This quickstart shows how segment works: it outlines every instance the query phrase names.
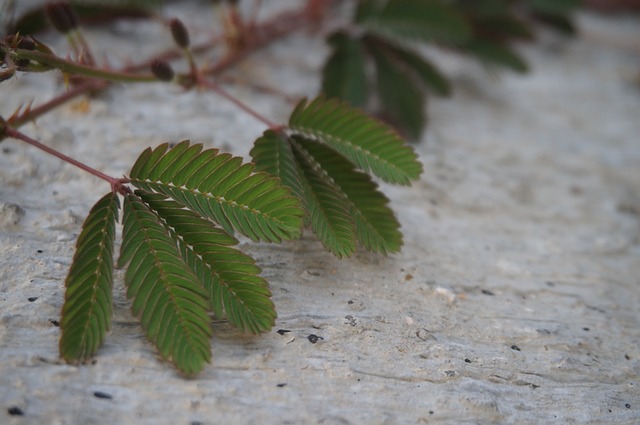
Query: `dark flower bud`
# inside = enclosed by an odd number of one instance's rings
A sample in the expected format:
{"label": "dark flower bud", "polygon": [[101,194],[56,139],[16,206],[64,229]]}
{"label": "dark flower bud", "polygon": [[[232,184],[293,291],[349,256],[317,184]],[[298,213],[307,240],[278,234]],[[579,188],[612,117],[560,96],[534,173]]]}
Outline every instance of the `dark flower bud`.
{"label": "dark flower bud", "polygon": [[75,12],[68,2],[64,1],[49,2],[45,7],[45,12],[49,20],[56,30],[65,34],[77,28],[78,26],[78,18]]}
{"label": "dark flower bud", "polygon": [[173,80],[175,74],[171,66],[167,62],[159,60],[154,60],[151,65],[151,72],[158,80],[168,82]]}
{"label": "dark flower bud", "polygon": [[175,18],[170,21],[170,27],[172,34],[174,40],[178,46],[184,49],[188,48],[190,43],[189,34],[187,29],[180,19]]}
{"label": "dark flower bud", "polygon": [[16,48],[20,49],[27,50],[36,50],[36,42],[30,37],[26,37],[20,36],[17,42]]}

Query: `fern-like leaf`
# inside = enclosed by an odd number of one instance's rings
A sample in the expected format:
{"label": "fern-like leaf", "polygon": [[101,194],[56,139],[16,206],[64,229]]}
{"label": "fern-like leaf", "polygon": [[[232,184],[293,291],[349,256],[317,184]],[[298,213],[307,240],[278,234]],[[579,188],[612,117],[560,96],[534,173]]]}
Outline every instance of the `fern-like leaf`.
{"label": "fern-like leaf", "polygon": [[316,165],[316,173],[322,176],[324,181],[334,187],[335,191],[339,193],[348,207],[351,218],[356,228],[357,238],[361,245],[371,251],[383,254],[399,251],[402,244],[402,234],[399,230],[400,225],[393,212],[388,206],[389,199],[379,191],[376,185],[367,174],[357,171],[351,162],[329,147],[320,143],[300,137],[295,137],[292,142],[304,158],[312,158]]}
{"label": "fern-like leaf", "polygon": [[390,54],[385,50],[372,49],[372,55],[376,64],[377,86],[383,107],[385,119],[394,124],[400,129],[404,130],[410,138],[414,140],[418,139],[425,124],[425,107],[426,99],[422,90],[403,70]]}
{"label": "fern-like leaf", "polygon": [[211,334],[210,321],[207,311],[209,306],[208,295],[189,265],[184,261],[168,226],[138,195],[130,194],[125,197],[123,219],[124,223],[123,240],[119,261],[120,266],[128,265],[125,277],[125,283],[128,287],[127,294],[133,301],[133,312],[141,317],[141,323],[148,337],[157,347],[163,358],[172,360],[178,369],[187,374],[197,374],[211,358],[210,341]]}
{"label": "fern-like leaf", "polygon": [[563,15],[571,12],[578,8],[582,4],[582,0],[527,0],[526,2],[535,12],[551,15]]}
{"label": "fern-like leaf", "polygon": [[449,80],[432,64],[409,49],[387,42],[375,37],[364,37],[366,43],[370,43],[370,48],[376,50],[381,48],[387,50],[387,55],[403,65],[412,73],[425,84],[424,85],[440,96],[450,96],[452,90]]}
{"label": "fern-like leaf", "polygon": [[328,42],[333,48],[333,53],[324,66],[323,72],[322,91],[329,97],[336,97],[341,99],[356,107],[365,107],[368,97],[368,87],[365,69],[365,57],[362,50],[360,41],[349,37],[348,35],[342,32],[337,32],[329,37]]}
{"label": "fern-like leaf", "polygon": [[257,170],[262,171],[279,178],[282,184],[290,188],[293,194],[302,200],[304,199],[304,191],[301,183],[300,172],[294,160],[293,152],[289,143],[287,135],[280,132],[276,132],[272,130],[266,130],[262,136],[256,140],[250,153]]}
{"label": "fern-like leaf", "polygon": [[258,333],[272,329],[276,316],[274,305],[270,299],[271,293],[265,280],[259,276],[260,270],[251,257],[233,248],[239,241],[192,211],[185,209],[178,203],[169,199],[165,195],[139,192],[141,198],[171,229],[179,243],[183,258],[202,283],[209,294],[215,314],[219,317],[227,316],[231,324],[243,331]]}
{"label": "fern-like leaf", "polygon": [[475,39],[462,46],[463,49],[476,56],[481,61],[489,65],[500,66],[508,68],[520,73],[524,73],[528,71],[528,65],[512,50],[504,45],[481,39]]}
{"label": "fern-like leaf", "polygon": [[68,361],[85,360],[93,356],[103,342],[106,333],[110,327],[112,310],[113,253],[115,229],[120,201],[115,193],[108,193],[96,203],[87,216],[76,244],[76,250],[66,282],[65,301],[60,322],[61,334],[59,349],[61,356]]}
{"label": "fern-like leaf", "polygon": [[349,204],[345,200],[344,195],[326,175],[320,164],[297,143],[292,143],[295,159],[302,171],[301,176],[304,189],[306,204],[309,212],[312,229],[325,248],[331,252],[339,258],[348,257],[356,250],[356,229],[353,219],[350,214]]}
{"label": "fern-like leaf", "polygon": [[291,115],[289,122],[289,127],[293,133],[324,142],[345,156],[366,172],[372,172],[385,181],[392,183],[407,185],[413,180],[418,178],[422,171],[422,166],[412,148],[406,145],[402,139],[390,127],[337,99],[329,99],[321,96],[310,102],[304,100],[300,102]]}
{"label": "fern-like leaf", "polygon": [[398,0],[376,1],[367,0],[358,10],[356,14],[356,22],[370,31],[390,38],[429,41],[440,41],[460,43],[466,41],[471,34],[471,29],[466,19],[453,8],[443,1],[437,0]]}
{"label": "fern-like leaf", "polygon": [[234,229],[255,241],[279,242],[299,237],[303,212],[296,197],[291,195],[289,189],[279,184],[278,180],[265,173],[254,173],[254,164],[242,164],[242,159],[228,154],[219,154],[217,150],[202,150],[202,144],[190,145],[188,141],[183,141],[170,150],[168,144],[161,145],[154,150],[148,149],[142,153],[132,168],[130,175],[131,184],[139,188],[167,195],[183,205],[218,223],[229,233],[233,233]]}

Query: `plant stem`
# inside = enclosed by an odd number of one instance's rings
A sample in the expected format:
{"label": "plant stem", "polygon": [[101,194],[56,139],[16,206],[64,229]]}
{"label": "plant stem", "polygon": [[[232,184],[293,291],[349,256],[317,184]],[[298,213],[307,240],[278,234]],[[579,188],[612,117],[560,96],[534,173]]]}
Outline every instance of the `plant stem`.
{"label": "plant stem", "polygon": [[242,110],[268,126],[270,129],[275,130],[280,129],[282,125],[277,124],[262,115],[241,101],[224,90],[217,84],[200,77],[197,80],[199,85],[211,90],[232,103]]}
{"label": "plant stem", "polygon": [[105,80],[124,82],[158,82],[157,78],[151,74],[141,75],[124,72],[116,71],[79,64],[50,54],[32,50],[17,49],[11,53],[18,60],[24,59],[36,61],[39,65],[48,66],[69,74],[82,75],[88,77],[93,77]]}
{"label": "plant stem", "polygon": [[64,154],[33,139],[13,128],[7,126],[4,130],[5,135],[25,142],[56,157],[81,169],[95,176],[108,182],[114,191],[118,191],[123,190],[122,184],[126,183],[127,179],[120,179],[112,177],[101,172]]}
{"label": "plant stem", "polygon": [[12,127],[17,128],[29,122],[34,121],[40,116],[52,110],[70,100],[89,91],[93,91],[103,89],[107,87],[108,83],[100,80],[89,81],[84,82],[74,87],[49,101],[35,108],[29,109],[23,114],[15,117],[9,118],[8,121]]}
{"label": "plant stem", "polygon": [[[252,27],[248,43],[241,48],[231,52],[216,63],[199,72],[202,74],[211,75],[217,75],[241,61],[251,53],[265,46],[279,38],[283,37],[307,26],[315,17],[309,11],[306,4],[301,8],[281,14],[264,23],[257,23]],[[29,110],[18,117],[12,119],[8,119],[8,123],[15,128],[33,120],[39,116],[84,93],[104,89],[109,86],[109,81],[99,80],[85,82],[49,101],[35,108]],[[180,56],[180,51],[173,50],[159,54],[153,58],[138,64],[125,67],[120,73],[130,76],[135,76],[135,81],[145,80],[146,76],[131,74],[136,71],[149,68],[151,63],[155,59],[169,60]],[[216,37],[207,44],[196,46],[192,49],[192,53],[201,52],[223,40],[223,37]],[[336,0],[317,0],[314,2],[323,2],[327,5],[331,5]],[[112,81],[134,81],[115,78],[107,78]],[[95,68],[84,66],[88,70],[93,72],[101,70]],[[33,54],[39,52],[19,50],[25,52]],[[53,56],[39,53],[49,59]],[[112,76],[120,74],[119,73],[111,71]],[[267,123],[268,121],[260,119],[260,121]],[[99,79],[103,76],[96,75]],[[273,122],[267,125],[272,126]]]}

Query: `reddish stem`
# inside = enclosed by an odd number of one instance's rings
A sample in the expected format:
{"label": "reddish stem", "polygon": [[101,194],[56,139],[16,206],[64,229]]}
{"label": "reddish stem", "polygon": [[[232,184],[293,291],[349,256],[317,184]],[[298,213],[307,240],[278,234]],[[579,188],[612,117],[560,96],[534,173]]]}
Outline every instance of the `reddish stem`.
{"label": "reddish stem", "polygon": [[128,190],[122,185],[129,181],[126,179],[120,179],[112,177],[101,172],[64,154],[33,139],[13,128],[7,126],[4,130],[5,135],[25,142],[81,169],[95,176],[108,182],[114,192],[123,192]]}
{"label": "reddish stem", "polygon": [[200,76],[196,76],[197,83],[201,86],[213,91],[235,105],[242,110],[268,126],[272,130],[280,129],[282,126],[273,122],[256,111],[235,97],[228,93],[215,83],[205,79]]}

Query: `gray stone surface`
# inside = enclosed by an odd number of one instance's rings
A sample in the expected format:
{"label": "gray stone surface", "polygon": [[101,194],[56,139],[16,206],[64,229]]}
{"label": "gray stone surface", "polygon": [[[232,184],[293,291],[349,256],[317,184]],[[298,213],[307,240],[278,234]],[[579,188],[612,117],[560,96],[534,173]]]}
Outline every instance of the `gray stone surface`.
{"label": "gray stone surface", "polygon": [[[407,236],[402,253],[386,258],[361,252],[345,262],[331,257],[312,236],[278,246],[243,242],[242,247],[255,256],[271,284],[279,316],[273,332],[257,337],[240,336],[224,322],[214,325],[213,362],[197,379],[184,379],[158,357],[129,311],[120,272],[116,278],[114,327],[92,365],[66,365],[57,355],[59,317],[64,295],[64,280],[83,217],[109,186],[18,141],[6,140],[0,146],[0,395],[1,424],[191,424],[555,424],[640,423],[640,112],[640,22],[637,17],[579,16],[580,38],[568,40],[544,33],[537,44],[522,47],[534,70],[525,77],[502,74],[496,79],[475,64],[440,52],[432,54],[455,79],[456,92],[452,100],[432,100],[429,110],[431,125],[417,149],[427,171],[410,189],[385,186]],[[112,175],[123,175],[144,147],[187,138],[245,156],[264,127],[214,95],[153,85],[116,87],[85,104],[73,102],[23,128],[26,133]],[[302,37],[287,40],[242,64],[233,74],[302,96],[314,94],[318,85],[318,69],[326,52],[322,43]],[[0,85],[0,114],[7,116],[24,100],[43,101],[64,89],[58,80],[37,75],[24,75]],[[132,34],[155,48],[169,43],[154,23],[88,32],[91,41],[111,48],[110,60],[123,60],[136,54],[121,44]],[[239,87],[229,89],[275,120],[283,121],[292,107],[282,100]],[[207,20],[186,8],[184,19]],[[23,416],[9,415],[12,406],[21,409]]]}

